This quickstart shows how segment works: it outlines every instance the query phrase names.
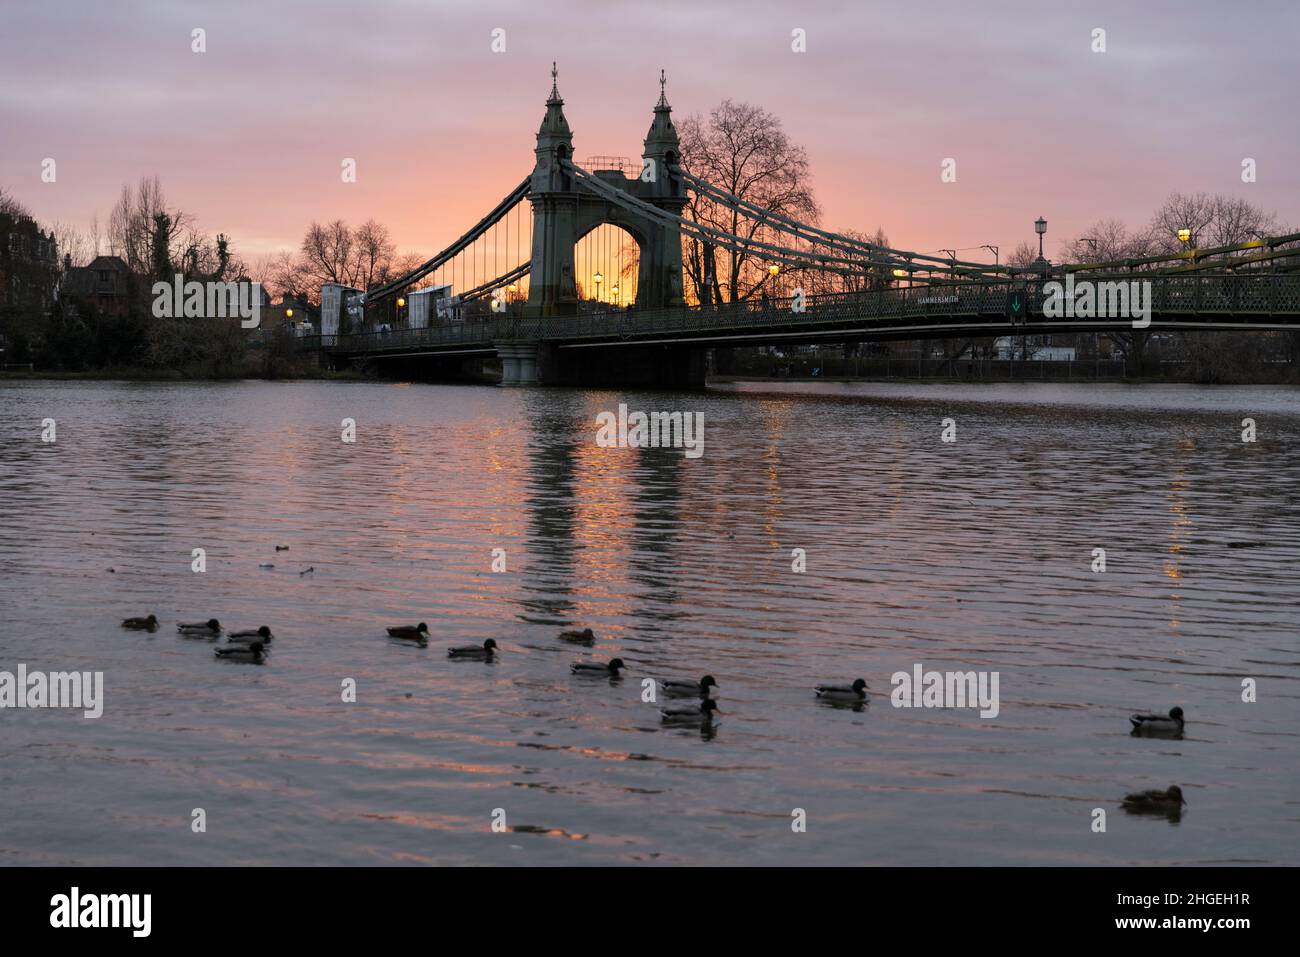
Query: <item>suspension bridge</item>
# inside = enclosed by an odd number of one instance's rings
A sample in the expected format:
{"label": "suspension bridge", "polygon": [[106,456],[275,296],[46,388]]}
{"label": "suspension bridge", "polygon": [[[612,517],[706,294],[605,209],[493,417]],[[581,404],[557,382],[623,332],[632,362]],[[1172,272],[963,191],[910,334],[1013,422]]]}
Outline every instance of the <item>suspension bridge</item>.
{"label": "suspension bridge", "polygon": [[[465,234],[416,269],[366,291],[329,283],[322,288],[320,334],[300,340],[303,348],[319,350],[331,363],[412,361],[449,370],[489,357],[500,358],[503,385],[551,384],[703,386],[709,349],[726,346],[1090,332],[1201,330],[1300,331],[1300,233],[1135,259],[1069,264],[993,265],[892,248],[809,224],[760,205],[693,174],[683,160],[661,72],[661,90],[639,164],[617,157],[598,157],[578,165],[553,66],[553,85],[538,134],[533,170]],[[1142,324],[1106,308],[1065,316],[1052,306],[1053,283],[1067,281],[1112,292],[1142,282],[1148,299]],[[686,215],[691,207],[722,211],[725,216]]]}

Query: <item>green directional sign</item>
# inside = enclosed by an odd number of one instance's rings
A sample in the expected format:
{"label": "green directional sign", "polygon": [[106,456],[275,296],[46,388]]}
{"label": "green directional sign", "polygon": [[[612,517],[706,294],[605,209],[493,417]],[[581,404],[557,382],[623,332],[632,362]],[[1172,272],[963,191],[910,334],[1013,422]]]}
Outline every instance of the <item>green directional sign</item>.
{"label": "green directional sign", "polygon": [[1025,318],[1027,309],[1026,300],[1027,298],[1025,289],[1018,288],[1009,290],[1007,304],[1007,315],[1013,321],[1022,320]]}

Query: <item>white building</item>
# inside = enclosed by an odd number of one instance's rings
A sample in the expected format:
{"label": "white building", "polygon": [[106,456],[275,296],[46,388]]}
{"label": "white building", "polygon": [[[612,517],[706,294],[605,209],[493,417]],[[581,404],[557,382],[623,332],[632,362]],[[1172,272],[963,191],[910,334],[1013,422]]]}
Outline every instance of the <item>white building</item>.
{"label": "white building", "polygon": [[426,287],[412,292],[407,296],[408,320],[409,327],[413,329],[425,328],[430,325],[430,317],[442,321],[447,321],[455,318],[454,306],[459,300],[450,294],[452,287],[448,284],[440,284]]}

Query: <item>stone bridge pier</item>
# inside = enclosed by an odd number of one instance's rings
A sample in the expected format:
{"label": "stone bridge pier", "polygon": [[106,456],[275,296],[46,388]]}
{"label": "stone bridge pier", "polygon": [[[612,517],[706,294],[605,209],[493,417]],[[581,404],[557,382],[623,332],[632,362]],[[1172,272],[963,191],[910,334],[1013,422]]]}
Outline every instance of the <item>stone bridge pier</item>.
{"label": "stone bridge pier", "polygon": [[528,386],[541,384],[541,376],[539,368],[540,355],[544,347],[541,342],[496,343],[497,352],[502,364],[502,373],[501,386]]}

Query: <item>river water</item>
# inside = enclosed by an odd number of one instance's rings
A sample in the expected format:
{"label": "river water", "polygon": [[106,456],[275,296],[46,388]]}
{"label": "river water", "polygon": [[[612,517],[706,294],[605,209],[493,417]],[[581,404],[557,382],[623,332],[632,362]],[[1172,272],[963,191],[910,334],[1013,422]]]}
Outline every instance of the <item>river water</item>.
{"label": "river water", "polygon": [[[1300,390],[1269,387],[749,384],[698,394],[316,382],[165,384],[0,382],[0,670],[103,672],[103,717],[56,709],[0,709],[0,864],[663,864],[959,864],[1300,863]],[[594,420],[618,407],[703,413],[705,454],[598,447]],[[999,712],[891,706],[891,674],[923,669],[999,673]],[[723,717],[710,729],[663,726],[641,680],[691,677],[715,675]],[[209,641],[179,637],[174,623],[215,617],[233,628],[269,624],[277,638],[264,665],[216,660]],[[1190,806],[1178,821],[1121,812],[1126,791],[1180,784]],[[1179,705],[1188,717],[1183,740],[1130,738],[1127,715]],[[871,704],[859,710],[818,704],[813,684],[866,678]],[[571,677],[570,661],[619,656],[629,665],[622,682]],[[503,650],[494,663],[448,660],[444,646],[493,638]],[[425,620],[433,633],[428,648],[387,639],[383,626]],[[591,626],[599,638],[590,650],[557,640],[560,629]],[[163,623],[155,634],[120,629],[120,618],[154,612]],[[341,442],[342,419],[356,420],[356,443]],[[1242,442],[1243,418],[1255,420],[1257,441]],[[192,571],[192,549],[205,549],[206,572]],[[42,442],[42,420],[55,419],[55,442]],[[504,549],[505,573],[493,572],[493,549]],[[1243,679],[1254,679],[1256,701],[1243,701]]]}

